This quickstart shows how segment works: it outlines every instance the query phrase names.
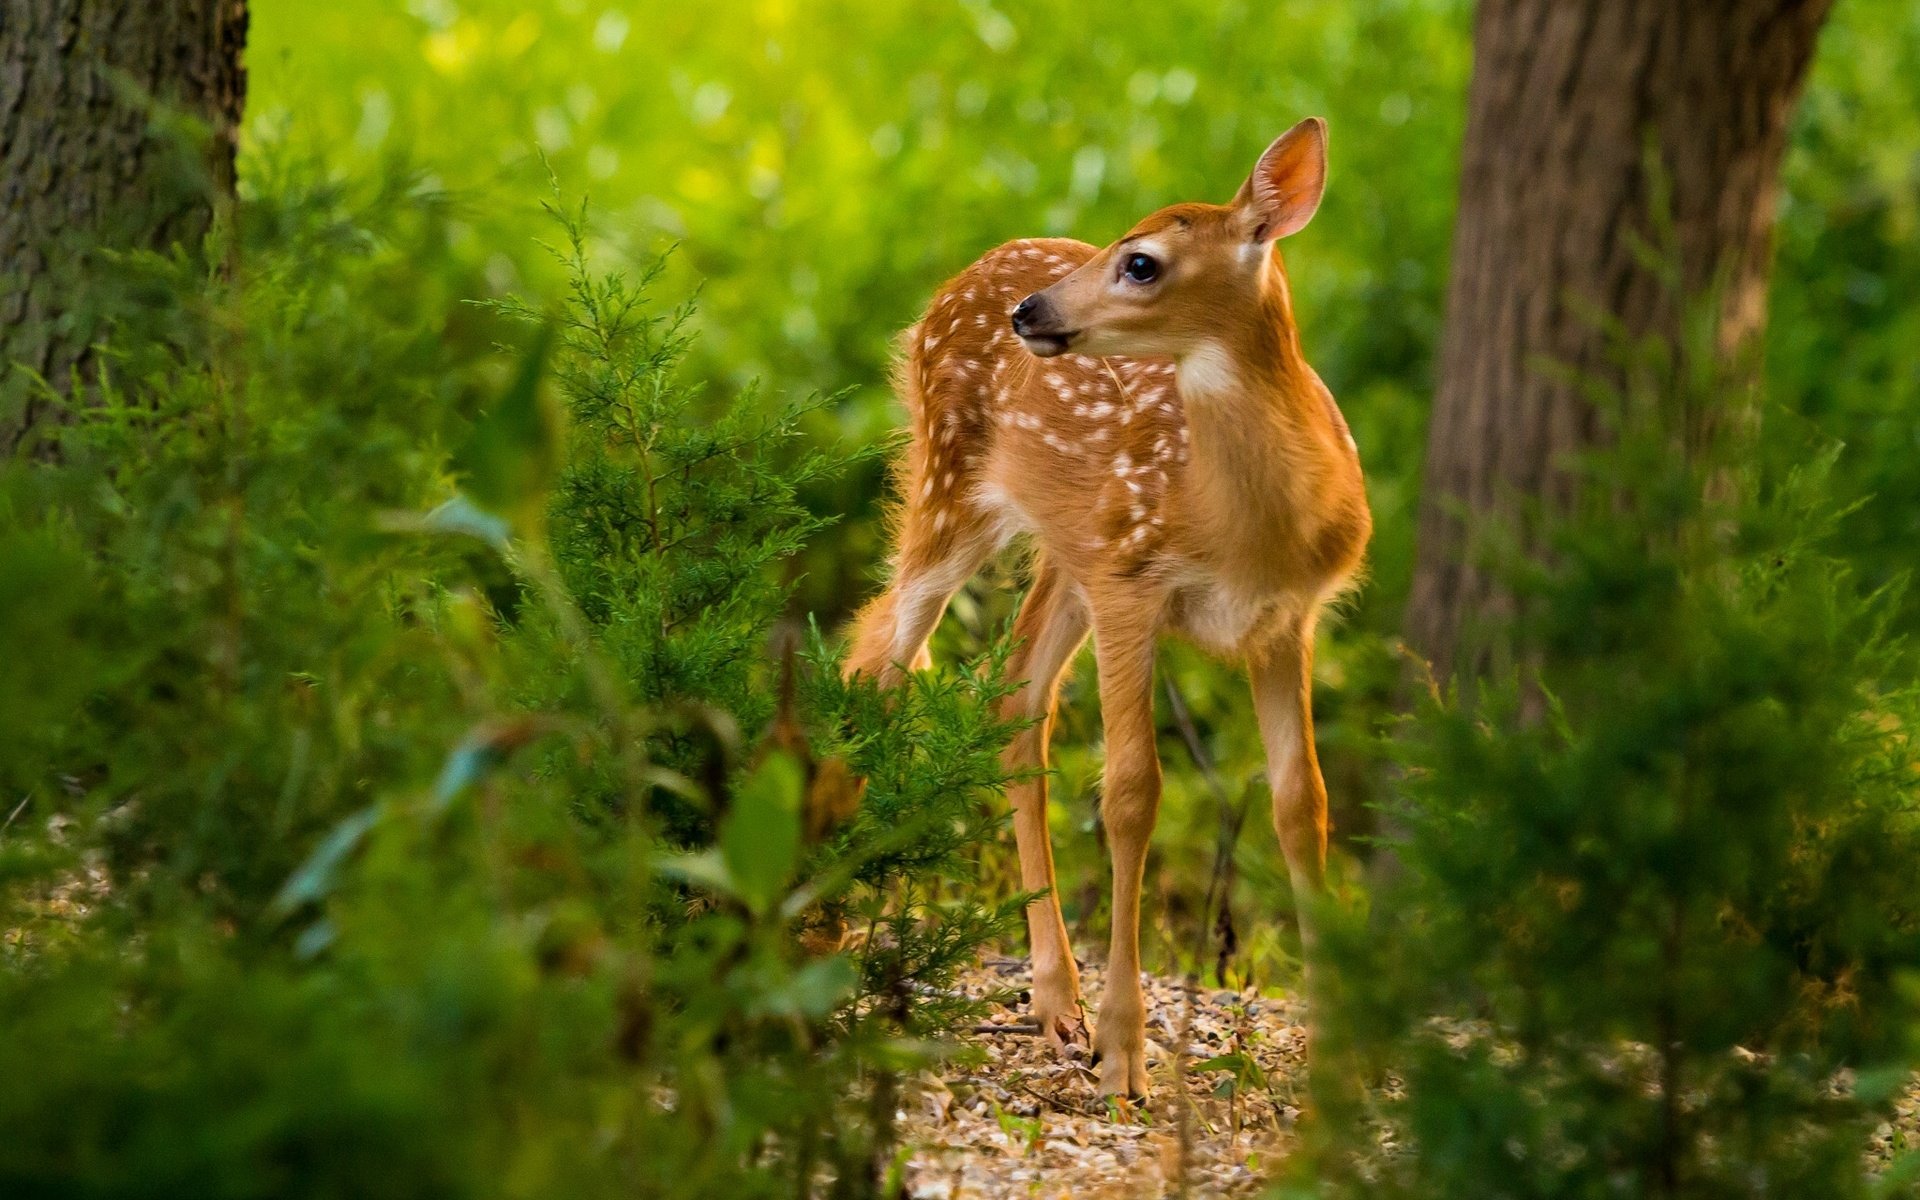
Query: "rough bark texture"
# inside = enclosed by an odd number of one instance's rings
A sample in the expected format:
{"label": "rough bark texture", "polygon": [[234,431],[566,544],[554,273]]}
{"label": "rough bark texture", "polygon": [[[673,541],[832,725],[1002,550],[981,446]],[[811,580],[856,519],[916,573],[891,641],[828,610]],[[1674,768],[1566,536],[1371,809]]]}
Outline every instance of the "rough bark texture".
{"label": "rough bark texture", "polygon": [[1695,296],[1719,282],[1719,347],[1730,354],[1747,345],[1763,326],[1778,173],[1792,110],[1832,0],[1481,0],[1475,17],[1475,56],[1444,338],[1431,429],[1407,636],[1440,674],[1471,673],[1485,664],[1460,639],[1477,614],[1505,606],[1491,579],[1462,560],[1473,518],[1510,511],[1514,494],[1564,502],[1568,481],[1554,467],[1565,452],[1591,444],[1597,434],[1595,416],[1574,387],[1539,367],[1544,360],[1602,376],[1608,369],[1605,341],[1586,309],[1611,314],[1632,334],[1678,332],[1675,296],[1636,258],[1636,236],[1652,242],[1647,151],[1653,146],[1671,189],[1672,230],[1684,292]]}
{"label": "rough bark texture", "polygon": [[[98,277],[84,256],[91,245],[162,248],[177,242],[194,248],[208,228],[216,205],[230,201],[235,183],[235,143],[246,87],[242,60],[247,24],[247,0],[0,0],[0,451],[9,452],[43,411],[18,363],[64,390],[75,373],[85,383],[99,306],[87,285]],[[163,131],[181,128],[180,115],[202,126],[182,139]]]}

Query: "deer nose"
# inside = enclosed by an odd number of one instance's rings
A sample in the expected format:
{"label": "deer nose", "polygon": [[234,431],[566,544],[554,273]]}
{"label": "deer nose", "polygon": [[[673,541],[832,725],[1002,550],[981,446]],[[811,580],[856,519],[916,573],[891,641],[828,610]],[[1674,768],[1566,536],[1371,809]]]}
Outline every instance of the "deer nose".
{"label": "deer nose", "polygon": [[1012,310],[1011,317],[1012,327],[1017,334],[1025,334],[1036,317],[1041,307],[1036,295],[1030,295],[1025,298]]}

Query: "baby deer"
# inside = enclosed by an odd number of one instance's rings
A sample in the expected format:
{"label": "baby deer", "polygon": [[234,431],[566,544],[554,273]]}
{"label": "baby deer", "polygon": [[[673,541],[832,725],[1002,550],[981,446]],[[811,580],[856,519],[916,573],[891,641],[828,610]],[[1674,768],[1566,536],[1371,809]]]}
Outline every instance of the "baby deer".
{"label": "baby deer", "polygon": [[1326,170],[1324,121],[1311,117],[1273,142],[1230,204],[1181,203],[1150,215],[1105,250],[1065,238],[1009,242],[941,288],[922,320],[907,331],[896,385],[912,418],[912,444],[897,475],[902,498],[891,585],[859,615],[846,670],[890,684],[929,662],[926,644],[952,596],[990,555],[1023,533],[1036,543],[1032,586],[1017,617],[1011,669],[1024,684],[1007,708],[1038,722],[1010,745],[1006,765],[1026,776],[1009,790],[1024,888],[1047,893],[1029,906],[1034,1017],[1055,1044],[1081,1036],[1079,978],[1054,888],[1043,771],[1059,680],[1090,631],[1094,637],[1106,750],[1102,813],[1112,851],[1112,941],[1094,1040],[1102,1092],[1144,1095],[1148,1088],[1138,953],[1141,878],[1162,790],[1152,704],[1156,638],[1177,631],[1214,654],[1244,658],[1267,757],[1274,819],[1296,896],[1304,902],[1322,887],[1327,828],[1325,788],[1315,755],[1310,702],[1315,617],[1358,571],[1372,526],[1355,445],[1333,398],[1302,354],[1276,240],[1304,228],[1320,203]]}

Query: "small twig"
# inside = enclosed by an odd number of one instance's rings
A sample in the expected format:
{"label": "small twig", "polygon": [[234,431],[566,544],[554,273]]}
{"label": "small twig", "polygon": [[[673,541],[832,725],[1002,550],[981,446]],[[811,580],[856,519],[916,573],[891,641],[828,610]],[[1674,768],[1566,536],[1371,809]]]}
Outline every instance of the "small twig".
{"label": "small twig", "polygon": [[[1173,1085],[1176,1097],[1178,1152],[1173,1179],[1169,1180],[1176,1196],[1188,1196],[1188,1165],[1192,1159],[1195,1139],[1193,1126],[1197,1108],[1189,1083],[1188,1051],[1192,1041],[1195,1024],[1196,993],[1199,989],[1199,971],[1197,967],[1188,972],[1181,993],[1181,1023],[1172,1049]],[[1163,898],[1161,908],[1163,915],[1170,908],[1165,899],[1170,890],[1163,871],[1160,877]]]}
{"label": "small twig", "polygon": [[30,802],[33,794],[29,793],[11,810],[4,823],[0,823],[0,835],[4,834]]}
{"label": "small twig", "polygon": [[1038,1023],[1017,1023],[997,1024],[983,1023],[973,1026],[972,1033],[979,1035],[1037,1036],[1042,1032]]}
{"label": "small twig", "polygon": [[1182,692],[1170,674],[1165,679],[1170,711],[1187,751],[1214,798],[1219,819],[1215,856],[1201,912],[1202,938],[1212,935],[1217,924],[1220,938],[1217,970],[1222,986],[1227,985],[1227,973],[1236,944],[1232,914],[1232,893],[1234,872],[1233,853],[1247,816],[1248,796],[1244,793],[1237,804],[1230,801],[1224,784],[1200,736]]}
{"label": "small twig", "polygon": [[[1051,1108],[1085,1117],[1096,1118],[1104,1117],[1106,1113],[1104,1108],[1092,1108],[1075,1103],[1054,1095],[1040,1092],[1023,1080],[1009,1082],[1013,1088],[1041,1102]],[[1090,1075],[1093,1074],[1082,1066],[1080,1069]]]}

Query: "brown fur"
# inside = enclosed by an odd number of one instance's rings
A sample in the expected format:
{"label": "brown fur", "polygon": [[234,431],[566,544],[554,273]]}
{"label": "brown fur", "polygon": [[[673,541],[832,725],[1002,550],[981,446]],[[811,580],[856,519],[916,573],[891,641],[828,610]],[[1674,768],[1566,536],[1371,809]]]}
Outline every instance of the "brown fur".
{"label": "brown fur", "polygon": [[[1107,250],[1063,238],[1012,242],[987,255],[939,290],[923,319],[907,333],[897,384],[912,418],[912,444],[901,466],[893,583],[859,616],[846,669],[888,681],[926,662],[926,641],[950,599],[986,558],[1019,534],[1038,544],[1033,586],[1016,623],[1015,677],[1029,682],[1008,708],[1042,722],[1008,749],[1009,767],[1044,768],[1058,679],[1090,630],[1095,637],[1107,755],[1103,812],[1113,850],[1113,940],[1096,1036],[1103,1091],[1144,1093],[1144,1014],[1137,980],[1140,883],[1161,790],[1151,703],[1155,641],[1165,630],[1247,663],[1273,785],[1274,819],[1297,891],[1305,901],[1321,887],[1327,830],[1325,791],[1314,753],[1310,704],[1313,632],[1318,611],[1358,573],[1371,526],[1358,459],[1338,408],[1300,350],[1284,268],[1270,240],[1304,226],[1318,202],[1324,171],[1324,126],[1309,120],[1274,143],[1231,205],[1180,204],[1151,215]],[[1035,1014],[1053,1040],[1081,1031],[1078,976],[1057,902],[1047,833],[1045,777],[1033,777],[1010,789],[1024,887],[1050,893],[1030,906]],[[1078,353],[1039,358],[1009,328],[1009,312],[1028,294]],[[1151,285],[1135,285],[1121,275],[1128,256],[1149,249],[1164,271]]]}

